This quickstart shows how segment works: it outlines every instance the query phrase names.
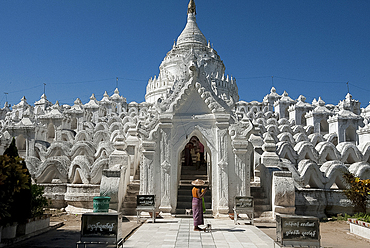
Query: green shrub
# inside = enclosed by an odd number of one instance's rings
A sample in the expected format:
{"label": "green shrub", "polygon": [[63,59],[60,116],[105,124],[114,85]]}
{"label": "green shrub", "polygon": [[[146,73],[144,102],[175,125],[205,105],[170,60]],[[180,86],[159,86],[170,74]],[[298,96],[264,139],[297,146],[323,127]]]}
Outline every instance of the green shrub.
{"label": "green shrub", "polygon": [[359,213],[359,214],[356,215],[356,214],[352,217],[362,221],[369,222],[370,222],[370,215],[368,214],[363,213]]}
{"label": "green shrub", "polygon": [[334,220],[343,220],[345,221],[349,219],[347,218],[351,218],[351,215],[348,215],[347,213],[343,214],[345,215],[339,214],[336,216],[330,217]]}
{"label": "green shrub", "polygon": [[346,173],[343,173],[343,177],[348,184],[349,184],[349,186],[344,192],[347,198],[351,201],[355,208],[355,212],[359,212],[366,213],[366,209],[367,203],[369,199],[370,189],[370,179],[365,180],[361,180],[361,179],[348,172],[344,172]]}
{"label": "green shrub", "polygon": [[337,220],[348,220],[348,218],[354,218],[362,221],[369,222],[370,224],[370,214],[361,213],[357,213],[353,215],[344,214],[346,215],[338,214],[337,216],[333,216],[332,219]]}
{"label": "green shrub", "polygon": [[44,211],[43,209],[48,206],[48,202],[47,198],[43,196],[44,192],[44,187],[36,184],[32,184],[34,185],[31,185],[31,213],[32,217],[36,217],[42,215]]}

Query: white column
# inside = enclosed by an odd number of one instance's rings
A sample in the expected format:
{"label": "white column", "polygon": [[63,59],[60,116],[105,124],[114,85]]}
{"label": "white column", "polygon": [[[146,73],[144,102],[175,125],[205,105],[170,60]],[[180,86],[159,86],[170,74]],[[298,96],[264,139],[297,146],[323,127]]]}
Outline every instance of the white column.
{"label": "white column", "polygon": [[236,191],[235,196],[250,196],[250,156],[252,151],[253,153],[253,148],[251,144],[250,145],[248,141],[233,141],[232,143],[233,147],[233,151],[235,160],[235,173],[237,177],[238,181],[242,182],[241,183],[236,185]]}
{"label": "white column", "polygon": [[160,153],[161,173],[161,201],[159,209],[163,212],[169,213],[172,209],[170,201],[171,185],[170,174],[171,176],[171,170],[170,157],[171,153],[170,138],[172,124],[168,123],[166,124],[160,124],[161,128],[162,128],[161,132],[160,147],[161,155]]}
{"label": "white column", "polygon": [[140,166],[140,194],[143,195],[153,195],[154,193],[154,184],[153,180],[154,174],[154,159],[156,143],[154,142],[147,141],[143,141],[142,145],[143,147],[143,157],[142,162]]}
{"label": "white column", "polygon": [[227,128],[229,123],[216,123],[218,128],[217,133],[218,146],[217,157],[217,194],[218,202],[217,209],[219,214],[227,214],[229,211],[228,200],[229,192],[228,169],[229,163],[227,153],[228,136],[228,132]]}

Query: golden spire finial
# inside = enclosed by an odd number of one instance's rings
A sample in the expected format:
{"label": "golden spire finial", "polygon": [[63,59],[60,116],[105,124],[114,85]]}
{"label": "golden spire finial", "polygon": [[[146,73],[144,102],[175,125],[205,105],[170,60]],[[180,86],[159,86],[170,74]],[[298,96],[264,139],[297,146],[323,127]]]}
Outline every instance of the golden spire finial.
{"label": "golden spire finial", "polygon": [[194,0],[190,0],[189,4],[188,5],[188,9],[187,13],[189,14],[190,13],[194,13],[196,16],[196,6]]}

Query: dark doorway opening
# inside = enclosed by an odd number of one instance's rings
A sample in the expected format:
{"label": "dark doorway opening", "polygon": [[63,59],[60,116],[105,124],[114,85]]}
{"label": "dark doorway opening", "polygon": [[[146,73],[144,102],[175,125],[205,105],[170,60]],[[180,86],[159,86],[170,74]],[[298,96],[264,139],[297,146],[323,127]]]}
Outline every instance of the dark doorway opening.
{"label": "dark doorway opening", "polygon": [[[192,136],[186,144],[182,151],[180,153],[180,164],[181,170],[179,184],[177,199],[176,216],[183,216],[183,215],[187,216],[192,217],[191,213],[192,205],[192,193],[191,195],[192,187],[191,182],[197,179],[200,179],[206,182],[206,187],[210,186],[209,185],[208,174],[208,169],[210,162],[210,154],[205,150],[207,150],[201,142],[197,136]],[[212,214],[211,207],[212,196],[210,189],[204,197],[206,209],[206,214]]]}

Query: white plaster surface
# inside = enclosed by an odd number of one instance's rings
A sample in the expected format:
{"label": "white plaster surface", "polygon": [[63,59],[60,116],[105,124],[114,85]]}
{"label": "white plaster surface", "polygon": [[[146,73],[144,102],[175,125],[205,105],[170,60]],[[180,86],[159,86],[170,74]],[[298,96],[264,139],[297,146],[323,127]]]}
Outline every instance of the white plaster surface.
{"label": "white plaster surface", "polygon": [[370,240],[370,228],[357,225],[357,224],[350,223],[350,232],[356,235],[360,236],[369,240]]}

